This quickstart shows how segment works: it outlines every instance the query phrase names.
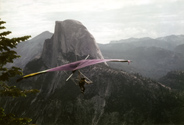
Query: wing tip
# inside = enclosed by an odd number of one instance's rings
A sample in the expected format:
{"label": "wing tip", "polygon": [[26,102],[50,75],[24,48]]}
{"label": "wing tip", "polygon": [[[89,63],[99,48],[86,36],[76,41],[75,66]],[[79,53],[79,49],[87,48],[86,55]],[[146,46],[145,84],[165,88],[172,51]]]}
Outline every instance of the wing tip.
{"label": "wing tip", "polygon": [[133,60],[128,60],[128,64],[130,64],[132,61]]}

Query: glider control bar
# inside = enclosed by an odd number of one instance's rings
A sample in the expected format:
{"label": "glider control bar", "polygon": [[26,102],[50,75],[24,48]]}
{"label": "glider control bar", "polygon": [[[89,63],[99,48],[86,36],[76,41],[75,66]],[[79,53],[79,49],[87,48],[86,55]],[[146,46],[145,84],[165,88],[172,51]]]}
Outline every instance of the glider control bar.
{"label": "glider control bar", "polygon": [[[67,81],[71,78],[76,71],[75,69],[72,73],[66,80]],[[89,55],[87,55],[87,58],[86,56],[85,60],[88,59]]]}

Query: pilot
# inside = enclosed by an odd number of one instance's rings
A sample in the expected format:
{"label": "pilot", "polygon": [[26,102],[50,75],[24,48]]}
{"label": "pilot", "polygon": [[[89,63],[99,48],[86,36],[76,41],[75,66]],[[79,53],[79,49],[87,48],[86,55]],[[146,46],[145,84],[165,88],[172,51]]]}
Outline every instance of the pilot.
{"label": "pilot", "polygon": [[81,73],[79,71],[79,83],[78,83],[81,90],[81,93],[84,93],[85,89],[84,85],[86,84],[84,83],[90,84],[90,82],[89,82],[83,77],[81,77]]}

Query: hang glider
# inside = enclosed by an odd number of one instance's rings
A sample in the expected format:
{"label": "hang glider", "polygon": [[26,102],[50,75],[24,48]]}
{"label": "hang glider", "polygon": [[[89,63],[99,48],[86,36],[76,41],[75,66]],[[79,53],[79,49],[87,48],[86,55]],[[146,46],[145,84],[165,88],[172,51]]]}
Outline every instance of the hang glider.
{"label": "hang glider", "polygon": [[[17,80],[17,82],[23,79],[35,76],[41,74],[49,72],[60,71],[70,71],[75,72],[75,71],[85,67],[101,63],[108,62],[126,62],[130,63],[131,62],[130,60],[118,59],[86,59],[78,61],[63,65],[49,69],[34,73],[29,74],[24,76],[21,78]],[[68,80],[70,77],[67,79]]]}

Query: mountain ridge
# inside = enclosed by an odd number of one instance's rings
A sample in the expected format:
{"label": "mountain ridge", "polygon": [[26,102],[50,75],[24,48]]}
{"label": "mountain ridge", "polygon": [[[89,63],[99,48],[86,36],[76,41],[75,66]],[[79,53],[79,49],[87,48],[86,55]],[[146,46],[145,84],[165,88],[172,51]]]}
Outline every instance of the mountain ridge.
{"label": "mountain ridge", "polygon": [[183,39],[184,35],[183,34],[179,35],[176,35],[172,34],[174,35],[168,35],[166,36],[153,38],[149,37],[142,37],[138,38],[132,37],[126,39],[114,40],[110,41],[110,43],[108,44],[115,43],[119,43],[128,41],[132,41],[135,42],[133,41],[145,40],[149,39],[162,40],[166,41],[172,39],[176,38],[176,39],[180,38],[178,39]]}
{"label": "mountain ridge", "polygon": [[[158,79],[163,76],[167,74],[167,72],[174,70],[184,70],[184,57],[182,53],[182,51],[184,40],[184,35],[175,36],[171,36],[163,37],[164,40],[160,40],[150,39],[147,38],[142,40],[140,39],[135,39],[138,41],[134,42],[130,42],[133,40],[128,41],[119,43],[113,43],[103,45],[99,44],[99,46],[105,58],[127,58],[134,61],[133,62],[129,67],[123,67],[122,69],[127,71],[128,72],[134,72],[139,73],[146,77],[148,77],[154,79]],[[114,64],[113,67],[118,68],[119,68],[119,65]],[[173,38],[170,41],[169,38]],[[162,38],[157,38],[160,39]],[[172,40],[177,40],[175,41]]]}

